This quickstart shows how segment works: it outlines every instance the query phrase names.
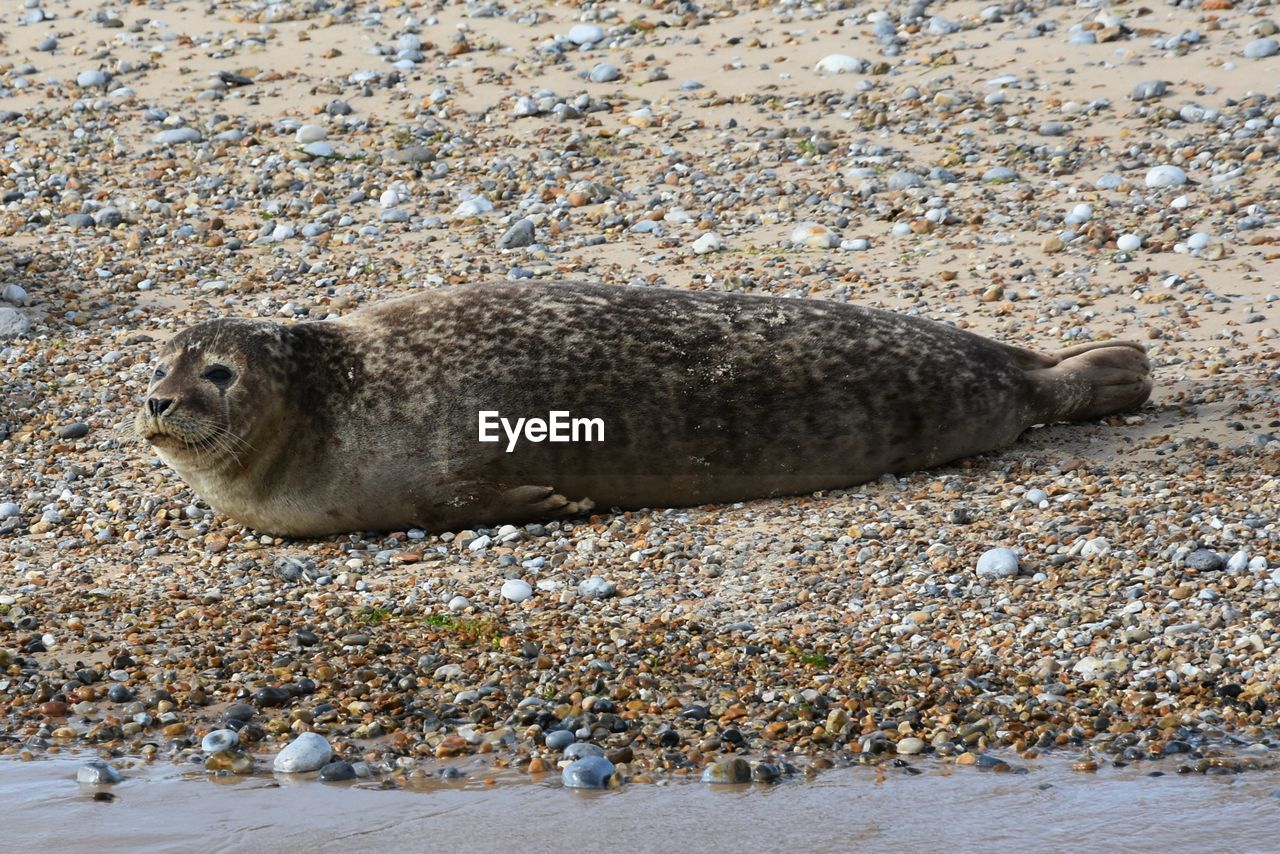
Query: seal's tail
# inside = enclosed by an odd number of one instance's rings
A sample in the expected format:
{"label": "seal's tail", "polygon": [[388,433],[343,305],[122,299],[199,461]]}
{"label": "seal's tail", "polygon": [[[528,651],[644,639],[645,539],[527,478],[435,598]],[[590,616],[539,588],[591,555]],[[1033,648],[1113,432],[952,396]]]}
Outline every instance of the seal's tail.
{"label": "seal's tail", "polygon": [[1036,388],[1033,423],[1088,420],[1138,407],[1148,399],[1152,390],[1151,367],[1144,348],[1138,343],[1105,341],[1071,347],[1048,356],[1053,365],[1026,372]]}

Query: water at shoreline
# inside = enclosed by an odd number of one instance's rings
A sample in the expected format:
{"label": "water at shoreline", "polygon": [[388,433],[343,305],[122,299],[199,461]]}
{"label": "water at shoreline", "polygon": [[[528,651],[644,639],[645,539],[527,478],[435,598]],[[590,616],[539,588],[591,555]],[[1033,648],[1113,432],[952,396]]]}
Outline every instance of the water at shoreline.
{"label": "water at shoreline", "polygon": [[[74,775],[90,755],[25,762],[0,760],[0,788],[8,836],[30,849],[55,848],[66,851],[352,851],[447,850],[476,851],[613,849],[637,852],[720,849],[842,851],[892,847],[897,850],[1030,850],[1087,852],[1183,850],[1271,851],[1280,825],[1280,772],[1264,771],[1222,776],[1149,776],[1150,766],[1076,773],[1061,759],[1034,763],[1026,774],[995,774],[936,765],[915,777],[890,768],[881,779],[873,768],[832,769],[809,781],[794,780],[773,786],[713,787],[691,781],[664,785],[630,784],[618,791],[588,792],[562,789],[555,774],[540,783],[477,779],[420,790],[380,790],[376,784],[332,784],[268,773],[248,778],[207,778],[201,771],[164,763],[121,767],[127,780],[112,787],[82,786]],[[111,791],[111,802],[94,802],[94,791]]]}

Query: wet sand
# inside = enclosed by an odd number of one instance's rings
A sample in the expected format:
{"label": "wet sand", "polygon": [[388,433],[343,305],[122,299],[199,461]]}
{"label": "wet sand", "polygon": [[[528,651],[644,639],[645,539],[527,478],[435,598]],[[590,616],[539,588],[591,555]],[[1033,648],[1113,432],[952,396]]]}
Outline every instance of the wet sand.
{"label": "wet sand", "polygon": [[130,769],[127,781],[110,788],[114,802],[93,802],[95,787],[76,784],[74,759],[33,763],[0,761],[0,795],[7,808],[6,832],[26,846],[55,848],[69,852],[298,851],[328,852],[454,850],[473,852],[608,850],[648,852],[687,850],[798,850],[820,852],[867,850],[935,851],[942,842],[951,851],[1141,852],[1229,850],[1243,854],[1272,851],[1280,816],[1275,774],[1203,778],[1168,775],[1154,779],[1132,769],[1109,769],[1085,777],[1051,761],[1016,776],[934,766],[918,776],[867,768],[833,769],[811,781],[762,786],[641,785],[610,792],[572,791],[548,782],[440,783],[419,791],[379,790],[364,784],[324,784],[277,774],[215,782],[198,770],[185,772],[167,765]]}

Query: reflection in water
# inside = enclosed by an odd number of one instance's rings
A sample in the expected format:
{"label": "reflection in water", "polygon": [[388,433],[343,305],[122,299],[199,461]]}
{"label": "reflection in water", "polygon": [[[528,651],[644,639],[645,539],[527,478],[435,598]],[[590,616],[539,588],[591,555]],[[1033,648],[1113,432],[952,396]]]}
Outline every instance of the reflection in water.
{"label": "reflection in water", "polygon": [[73,780],[83,757],[30,762],[0,760],[0,793],[7,839],[22,839],[24,848],[95,852],[221,850],[381,852],[435,850],[484,851],[613,850],[649,852],[721,849],[836,851],[890,847],[896,850],[1068,850],[1082,852],[1197,850],[1274,851],[1280,824],[1279,774],[1270,770],[1231,776],[1145,776],[1152,766],[1075,774],[1063,760],[1035,763],[1026,775],[1003,775],[939,766],[915,777],[890,768],[881,778],[872,768],[833,769],[808,782],[796,780],[772,786],[712,787],[693,782],[659,785],[631,784],[617,791],[585,792],[561,788],[554,776],[535,784],[499,779],[435,783],[412,790],[381,790],[377,783],[321,784],[310,776],[266,775],[212,781],[179,766],[117,763],[128,779],[112,788],[114,802],[94,802],[94,788]]}

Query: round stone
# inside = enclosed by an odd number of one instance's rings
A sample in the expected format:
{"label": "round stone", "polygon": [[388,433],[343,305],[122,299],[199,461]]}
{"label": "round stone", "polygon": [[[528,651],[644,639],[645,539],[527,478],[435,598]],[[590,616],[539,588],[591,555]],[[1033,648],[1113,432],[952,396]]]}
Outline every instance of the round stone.
{"label": "round stone", "polygon": [[519,603],[527,600],[532,597],[533,591],[530,584],[520,579],[509,579],[503,583],[500,593],[503,598],[515,603]]}
{"label": "round stone", "polygon": [[0,340],[12,339],[25,334],[31,329],[30,320],[18,309],[7,307],[0,307]]}
{"label": "round stone", "polygon": [[1029,490],[1025,493],[1024,498],[1030,503],[1036,505],[1048,500],[1048,495],[1044,490],[1036,488]]}
{"label": "round stone", "polygon": [[347,781],[357,778],[357,773],[352,763],[342,760],[327,763],[320,769],[318,777],[321,781],[332,782]]}
{"label": "round stone", "polygon": [[564,758],[570,760],[574,760],[592,757],[600,757],[604,756],[604,750],[598,745],[588,742],[580,742],[569,743],[564,749]]}
{"label": "round stone", "polygon": [[1187,182],[1188,177],[1185,171],[1179,167],[1171,165],[1162,165],[1151,168],[1145,175],[1145,185],[1150,188],[1160,188],[1181,186]]}
{"label": "round stone", "polygon": [[561,751],[575,743],[576,739],[575,735],[571,732],[567,730],[556,730],[545,734],[544,742],[545,746],[548,750]]}
{"label": "round stone", "polygon": [[1280,42],[1273,38],[1259,38],[1251,41],[1247,43],[1243,51],[1243,55],[1247,58],[1259,59],[1263,58],[1267,58],[1280,53]]}
{"label": "round stone", "polygon": [[1143,240],[1141,236],[1130,233],[1119,236],[1116,242],[1117,247],[1120,251],[1129,252],[1135,251],[1142,246]]}
{"label": "round stone", "polygon": [[298,128],[295,134],[296,142],[304,145],[310,143],[317,142],[327,137],[327,131],[323,126],[315,124],[304,124]]}
{"label": "round stone", "polygon": [[831,54],[820,59],[815,66],[815,71],[827,74],[860,73],[867,67],[867,62],[845,54]]}
{"label": "round stone", "polygon": [[901,755],[914,755],[922,753],[925,748],[925,742],[921,739],[917,737],[906,737],[898,741],[896,745],[896,752]]}
{"label": "round stone", "polygon": [[585,45],[594,44],[600,41],[604,38],[605,34],[604,30],[600,26],[592,24],[578,24],[571,28],[567,36],[568,40],[578,45]]}
{"label": "round stone", "polygon": [[999,166],[989,169],[983,176],[983,181],[989,183],[1008,183],[1017,180],[1017,172],[1009,167]]}
{"label": "round stone", "polygon": [[1225,564],[1221,555],[1214,551],[1207,549],[1198,549],[1186,557],[1186,565],[1190,568],[1202,572],[1208,572],[1221,570]]}
{"label": "round stone", "polygon": [[1006,578],[1016,576],[1019,571],[1019,562],[1016,553],[1007,548],[993,548],[983,553],[978,560],[976,570],[979,577],[988,578]]}
{"label": "round stone", "polygon": [[449,610],[456,613],[465,610],[470,604],[469,600],[464,596],[458,595],[451,598],[447,604]]}
{"label": "round stone", "polygon": [[723,240],[716,232],[706,232],[696,239],[691,245],[691,250],[696,254],[702,255],[707,254],[721,250],[725,244]]}
{"label": "round stone", "polygon": [[802,222],[793,229],[790,238],[792,245],[796,247],[825,249],[838,245],[839,239],[837,234],[827,227],[815,222]]}
{"label": "round stone", "polygon": [[751,782],[751,766],[746,760],[738,757],[716,761],[705,768],[701,778],[703,783],[714,784],[739,784]]}
{"label": "round stone", "polygon": [[1167,93],[1168,89],[1167,83],[1162,80],[1151,80],[1138,83],[1131,92],[1130,98],[1135,101],[1143,101],[1161,98]]}
{"label": "round stone", "polygon": [[575,788],[602,789],[608,787],[616,769],[612,762],[602,756],[590,756],[575,761],[566,766],[562,773],[562,780],[565,787]]}
{"label": "round stone", "polygon": [[277,754],[272,767],[276,772],[287,773],[303,773],[317,770],[329,763],[332,757],[332,749],[329,743],[324,737],[312,732],[304,732]]}
{"label": "round stone", "polygon": [[239,744],[239,736],[236,731],[229,729],[217,729],[205,735],[201,743],[201,750],[206,753],[214,753],[231,749]]}
{"label": "round stone", "polygon": [[1189,236],[1187,243],[1188,248],[1192,250],[1201,250],[1209,245],[1211,238],[1209,234],[1202,232],[1196,232]]}
{"label": "round stone", "polygon": [[607,63],[600,63],[592,68],[589,74],[590,81],[594,83],[605,83],[618,80],[621,76],[620,70],[614,65]]}
{"label": "round stone", "polygon": [[106,73],[100,70],[86,70],[78,74],[76,78],[77,85],[83,88],[98,87],[105,85],[108,79]]}

